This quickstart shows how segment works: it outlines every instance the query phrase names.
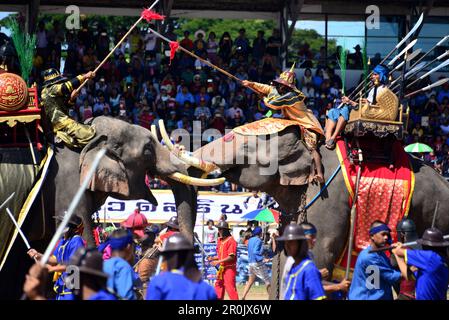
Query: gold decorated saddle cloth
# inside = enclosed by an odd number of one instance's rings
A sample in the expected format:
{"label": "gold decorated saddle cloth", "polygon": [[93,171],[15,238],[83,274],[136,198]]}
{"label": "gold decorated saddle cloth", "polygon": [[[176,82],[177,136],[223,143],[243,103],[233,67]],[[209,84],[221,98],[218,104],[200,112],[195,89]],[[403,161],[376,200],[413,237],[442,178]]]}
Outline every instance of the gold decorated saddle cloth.
{"label": "gold decorated saddle cloth", "polygon": [[250,136],[265,135],[269,135],[277,133],[282,131],[288,127],[294,125],[299,126],[301,133],[301,138],[304,142],[306,146],[309,150],[316,149],[318,141],[318,136],[315,132],[298,125],[297,121],[278,118],[266,118],[261,120],[246,124],[239,127],[233,129],[233,133],[234,132],[238,134]]}

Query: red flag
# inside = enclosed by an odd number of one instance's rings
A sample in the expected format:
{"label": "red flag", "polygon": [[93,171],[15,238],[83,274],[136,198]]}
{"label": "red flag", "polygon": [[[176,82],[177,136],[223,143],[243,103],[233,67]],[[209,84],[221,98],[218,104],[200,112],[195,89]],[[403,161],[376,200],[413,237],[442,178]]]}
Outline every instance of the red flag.
{"label": "red flag", "polygon": [[159,14],[149,9],[144,9],[141,14],[141,17],[147,21],[149,22],[152,20],[164,20],[165,18],[165,16]]}
{"label": "red flag", "polygon": [[180,44],[176,41],[170,41],[169,46],[170,44],[170,63],[171,65],[171,61],[174,59],[177,49],[178,51],[179,45]]}

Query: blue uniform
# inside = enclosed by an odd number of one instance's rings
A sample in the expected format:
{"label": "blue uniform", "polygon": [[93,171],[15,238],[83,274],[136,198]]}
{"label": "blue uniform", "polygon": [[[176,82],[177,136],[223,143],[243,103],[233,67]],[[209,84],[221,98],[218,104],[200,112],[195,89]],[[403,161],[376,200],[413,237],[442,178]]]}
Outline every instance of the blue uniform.
{"label": "blue uniform", "polygon": [[107,282],[108,289],[115,293],[120,297],[127,300],[135,300],[134,285],[135,273],[133,269],[126,260],[119,257],[114,257],[104,261],[103,266],[103,271],[109,275]]}
{"label": "blue uniform", "polygon": [[[58,264],[64,265],[68,265],[71,257],[79,248],[84,247],[84,242],[81,236],[76,235],[71,238],[67,239],[61,238],[54,252],[56,259]],[[65,285],[64,280],[67,275],[65,271],[56,279],[54,286],[54,291],[57,293],[56,300],[74,300],[74,296],[71,290],[67,289]]]}
{"label": "blue uniform", "polygon": [[104,290],[100,290],[95,294],[91,296],[88,300],[117,300],[116,296]]}
{"label": "blue uniform", "polygon": [[253,263],[263,261],[263,254],[262,256],[263,250],[263,243],[259,236],[252,236],[248,241],[248,256],[249,260],[248,261],[249,263]]}
{"label": "blue uniform", "polygon": [[438,254],[429,250],[405,250],[405,262],[410,266],[415,266],[419,270],[413,274],[415,274],[416,282],[416,300],[447,300],[447,293],[449,278],[449,273],[448,266],[442,257]]}
{"label": "blue uniform", "polygon": [[340,108],[335,107],[330,109],[327,114],[327,118],[335,122],[337,122],[339,117],[342,116],[346,122],[347,120],[348,122],[351,109],[349,105],[345,104]]}
{"label": "blue uniform", "polygon": [[172,271],[165,272],[155,277],[151,280],[146,293],[146,300],[216,300],[217,298],[215,291],[212,287],[202,280],[200,282],[196,283],[190,280],[184,276],[182,271],[178,270],[170,270]]}
{"label": "blue uniform", "polygon": [[371,246],[369,246],[359,253],[355,267],[348,298],[351,300],[393,300],[392,289],[392,285],[399,281],[401,277],[401,273],[393,268],[389,260],[384,252],[369,253]]}
{"label": "blue uniform", "polygon": [[319,271],[313,262],[310,258],[306,258],[297,265],[292,267],[285,278],[285,288],[286,288],[284,300],[321,300],[327,297],[326,296],[321,281],[321,276]]}

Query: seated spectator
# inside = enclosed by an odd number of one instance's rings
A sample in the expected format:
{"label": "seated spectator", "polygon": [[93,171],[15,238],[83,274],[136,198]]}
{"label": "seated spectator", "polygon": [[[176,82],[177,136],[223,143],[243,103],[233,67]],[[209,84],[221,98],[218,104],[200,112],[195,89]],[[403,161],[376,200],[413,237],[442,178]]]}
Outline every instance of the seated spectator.
{"label": "seated spectator", "polygon": [[442,85],[439,92],[437,96],[437,101],[440,103],[442,103],[444,98],[446,97],[449,98],[449,84],[447,83],[446,83]]}
{"label": "seated spectator", "polygon": [[170,133],[174,130],[178,128],[177,123],[178,122],[177,118],[176,111],[170,111],[170,116],[165,122],[165,126],[168,132]]}
{"label": "seated spectator", "polygon": [[209,35],[207,42],[207,56],[210,61],[214,64],[217,64],[218,62],[218,51],[219,45],[216,39],[216,35],[215,32],[210,32]]}
{"label": "seated spectator", "polygon": [[205,98],[203,96],[200,100],[199,106],[195,108],[195,110],[194,115],[196,119],[199,119],[200,115],[200,114],[204,114],[207,120],[211,118],[211,114],[210,110],[207,106],[207,102]]}
{"label": "seated spectator", "polygon": [[234,119],[235,115],[238,113],[241,115],[239,116],[243,115],[243,111],[239,106],[239,102],[236,100],[234,100],[232,106],[226,112],[226,117],[229,121],[230,120]]}
{"label": "seated spectator", "polygon": [[176,102],[180,105],[184,105],[185,101],[190,101],[188,102],[194,103],[194,99],[193,95],[189,92],[187,86],[183,85],[181,90],[183,90],[177,94],[176,97]]}
{"label": "seated spectator", "polygon": [[223,61],[225,63],[229,63],[232,51],[233,43],[233,42],[229,33],[230,32],[224,32],[220,40],[219,45],[219,55]]}
{"label": "seated spectator", "polygon": [[92,107],[89,103],[89,99],[85,99],[82,106],[79,109],[81,116],[82,122],[86,121],[88,119],[93,117],[93,111]]}
{"label": "seated spectator", "polygon": [[105,97],[102,95],[101,94],[98,98],[98,102],[96,103],[95,104],[93,108],[93,113],[94,117],[101,115],[103,115],[104,110],[107,109],[110,114],[110,107],[108,103],[106,102],[105,101]]}
{"label": "seated spectator", "polygon": [[216,130],[220,131],[221,134],[225,134],[225,129],[227,122],[222,113],[218,110],[216,112],[215,110],[214,117],[210,120],[209,124],[210,128],[216,129]]}

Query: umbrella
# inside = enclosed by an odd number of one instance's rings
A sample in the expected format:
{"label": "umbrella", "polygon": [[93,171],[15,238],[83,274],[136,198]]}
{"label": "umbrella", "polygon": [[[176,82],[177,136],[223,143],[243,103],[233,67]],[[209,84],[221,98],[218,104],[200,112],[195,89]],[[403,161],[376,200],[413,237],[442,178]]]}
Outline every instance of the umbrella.
{"label": "umbrella", "polygon": [[427,145],[422,143],[414,143],[409,145],[404,148],[405,151],[411,153],[420,153],[433,152],[433,149]]}
{"label": "umbrella", "polygon": [[255,210],[248,213],[243,216],[242,219],[253,220],[261,221],[271,223],[279,223],[279,218],[280,212],[273,209],[267,208],[263,208],[261,209]]}

